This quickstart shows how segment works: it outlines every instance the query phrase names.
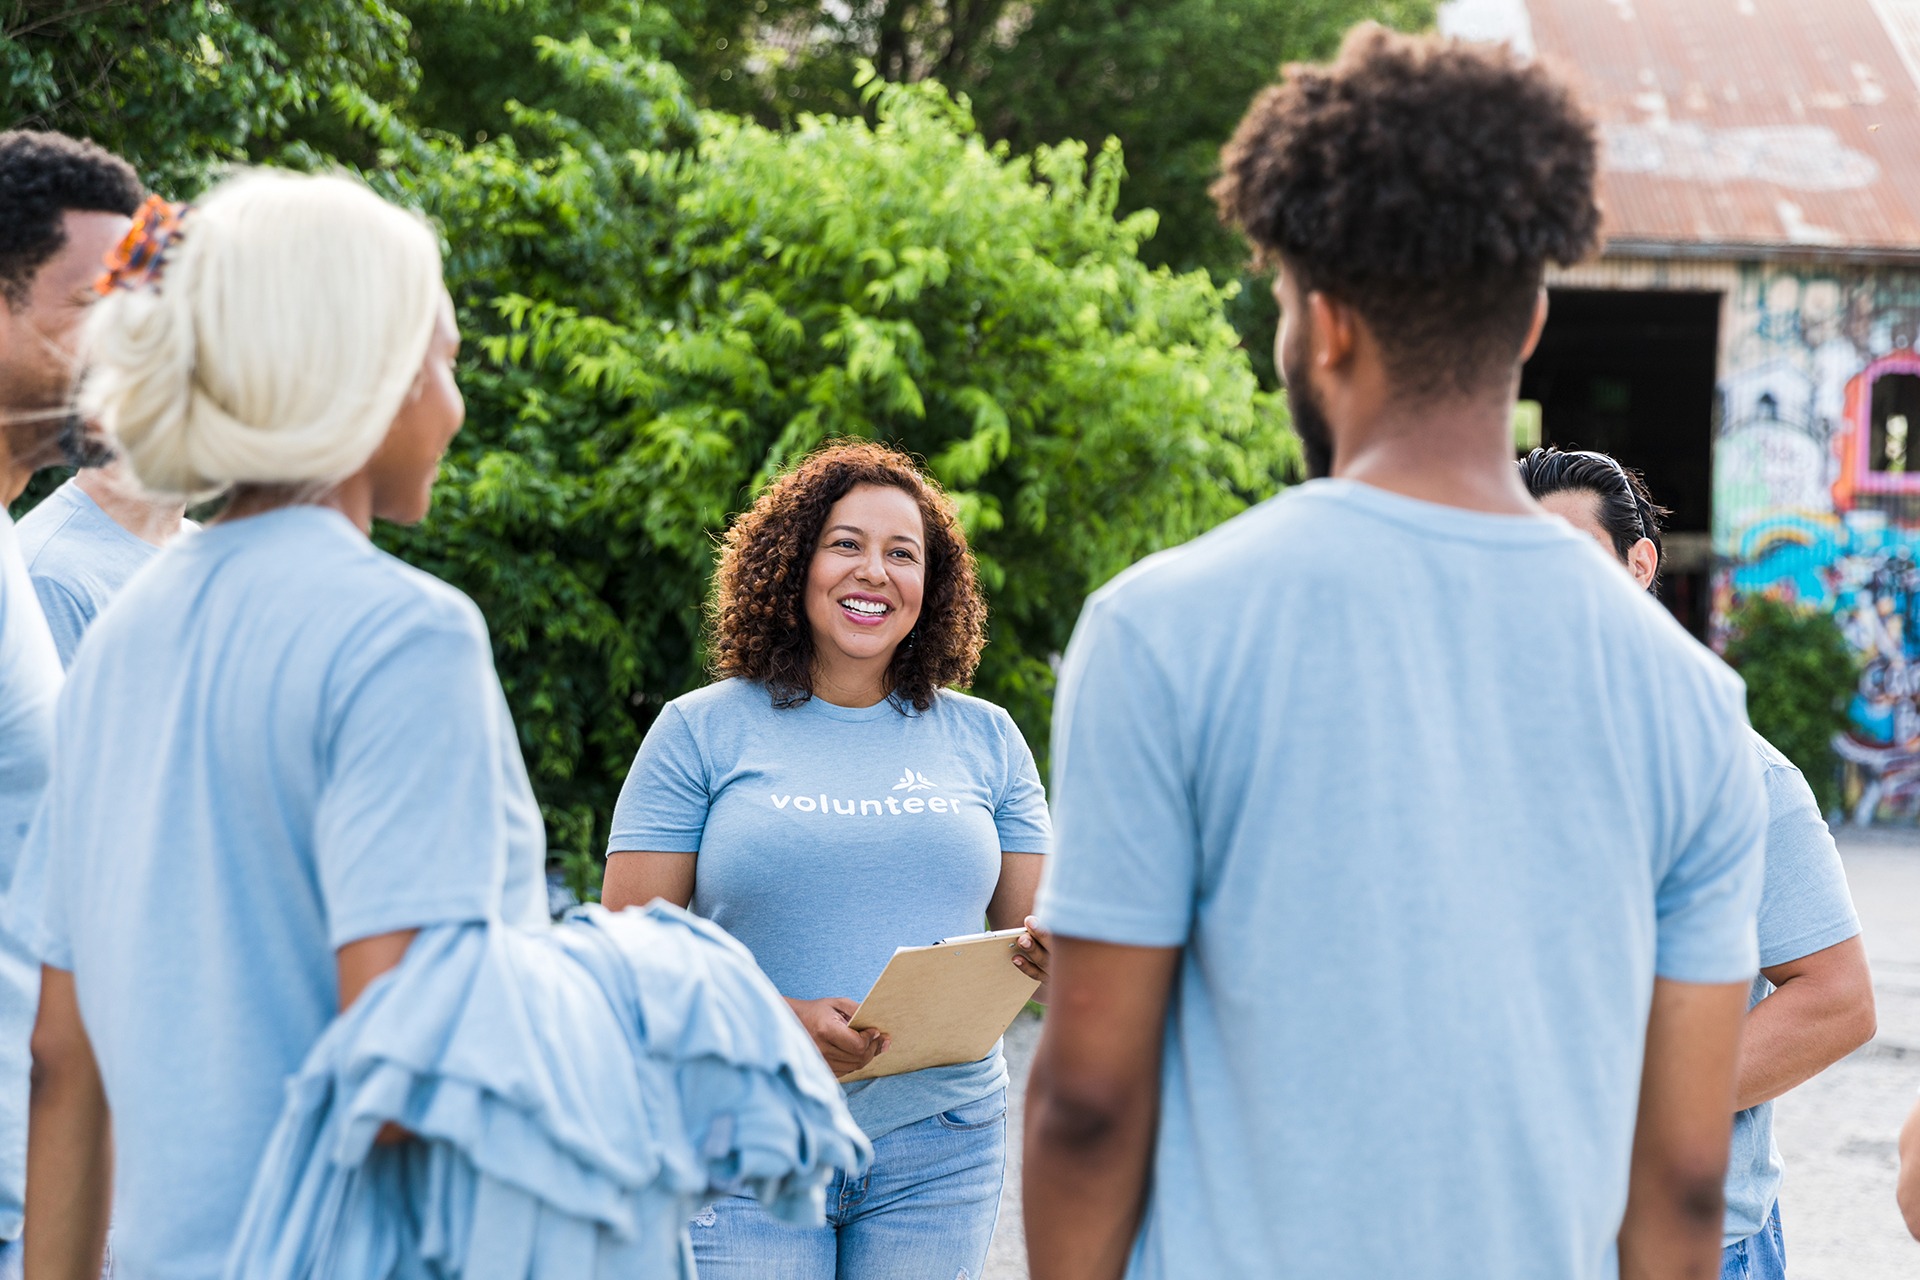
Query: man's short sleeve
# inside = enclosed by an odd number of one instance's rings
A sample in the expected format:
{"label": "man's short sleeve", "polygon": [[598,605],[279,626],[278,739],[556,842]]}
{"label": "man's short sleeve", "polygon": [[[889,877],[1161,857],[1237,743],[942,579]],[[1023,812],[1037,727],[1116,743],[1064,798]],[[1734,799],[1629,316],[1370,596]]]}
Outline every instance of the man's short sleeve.
{"label": "man's short sleeve", "polygon": [[1766,802],[1759,761],[1746,740],[1747,730],[1743,722],[1724,733],[1718,775],[1707,780],[1710,789],[1703,816],[1656,890],[1657,939],[1656,972],[1661,978],[1692,983],[1733,983],[1752,979],[1758,968],[1756,917],[1763,876],[1766,827]]}
{"label": "man's short sleeve", "polygon": [[332,702],[315,825],[315,857],[333,947],[387,932],[498,916],[505,874],[507,806],[498,759],[500,697],[484,632],[476,613],[468,626],[452,621],[413,628],[346,681]]}
{"label": "man's short sleeve", "polygon": [[994,814],[1001,850],[1008,852],[1047,854],[1052,849],[1052,825],[1045,792],[1031,751],[1023,735],[1008,713],[996,708],[1004,737],[1005,775]]}
{"label": "man's short sleeve", "polygon": [[60,882],[53,855],[58,845],[52,806],[43,805],[29,830],[11,881],[5,888],[5,914],[0,926],[13,936],[22,950],[41,964],[69,971],[73,968],[68,911],[67,886]]}
{"label": "man's short sleeve", "polygon": [[1181,750],[1175,698],[1161,669],[1131,627],[1095,600],[1084,615],[1063,664],[1053,724],[1055,853],[1048,861],[1037,913],[1047,928],[1067,936],[1127,945],[1169,947],[1184,944],[1191,929],[1200,859],[1196,818]]}
{"label": "man's short sleeve", "polygon": [[616,801],[609,838],[608,852],[639,852],[698,853],[712,801],[703,754],[682,709],[670,703],[651,725]]}
{"label": "man's short sleeve", "polygon": [[84,632],[93,620],[93,612],[63,585],[49,577],[33,576],[31,580],[43,614],[52,637],[63,669],[70,669]]}
{"label": "man's short sleeve", "polygon": [[1861,928],[1852,903],[1839,853],[1812,791],[1799,770],[1770,748],[1761,753],[1768,812],[1764,881],[1758,917],[1759,965],[1764,968],[1797,960],[1858,935]]}

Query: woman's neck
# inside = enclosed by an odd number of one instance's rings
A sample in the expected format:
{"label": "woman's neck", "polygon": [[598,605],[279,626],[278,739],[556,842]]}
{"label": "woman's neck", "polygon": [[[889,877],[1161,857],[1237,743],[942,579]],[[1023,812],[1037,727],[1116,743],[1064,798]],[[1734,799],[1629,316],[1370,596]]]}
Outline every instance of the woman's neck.
{"label": "woman's neck", "polygon": [[883,701],[889,694],[886,678],[891,653],[884,658],[855,663],[843,660],[836,662],[816,654],[811,675],[812,695],[831,704],[851,708],[869,707]]}
{"label": "woman's neck", "polygon": [[309,485],[237,485],[217,518],[219,522],[237,520],[287,507],[302,505],[319,506],[339,511],[364,533],[370,535],[372,515],[371,489],[363,473],[357,473],[339,484],[320,491]]}

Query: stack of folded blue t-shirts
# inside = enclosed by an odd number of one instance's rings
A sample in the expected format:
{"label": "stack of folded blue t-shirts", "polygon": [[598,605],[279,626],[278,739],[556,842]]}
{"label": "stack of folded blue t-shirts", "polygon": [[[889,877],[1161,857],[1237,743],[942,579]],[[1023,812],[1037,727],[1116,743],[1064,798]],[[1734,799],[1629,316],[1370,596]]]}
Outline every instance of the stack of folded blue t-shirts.
{"label": "stack of folded blue t-shirts", "polygon": [[[837,1172],[863,1169],[871,1153],[823,1059],[749,954],[721,929],[674,908],[658,905],[616,914],[589,906],[548,932],[474,923],[423,930],[400,966],[374,983],[325,1033],[289,1086],[288,1105],[265,1155],[226,1270],[230,1280],[633,1280],[694,1275],[685,1226],[699,1205],[719,1194],[751,1194],[786,1222],[821,1222],[824,1184]],[[381,1145],[375,1135],[391,1121],[415,1138]]]}

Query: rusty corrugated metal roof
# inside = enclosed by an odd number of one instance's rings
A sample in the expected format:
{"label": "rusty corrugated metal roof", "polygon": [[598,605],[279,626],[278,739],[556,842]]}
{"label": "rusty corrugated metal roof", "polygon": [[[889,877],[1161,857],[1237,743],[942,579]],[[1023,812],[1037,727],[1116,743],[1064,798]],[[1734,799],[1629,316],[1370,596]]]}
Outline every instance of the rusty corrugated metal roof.
{"label": "rusty corrugated metal roof", "polygon": [[1605,147],[1603,189],[1611,253],[1739,247],[1768,251],[1920,255],[1920,91],[1903,40],[1920,34],[1914,0],[1524,0],[1525,37],[1540,54],[1574,71],[1602,124]]}

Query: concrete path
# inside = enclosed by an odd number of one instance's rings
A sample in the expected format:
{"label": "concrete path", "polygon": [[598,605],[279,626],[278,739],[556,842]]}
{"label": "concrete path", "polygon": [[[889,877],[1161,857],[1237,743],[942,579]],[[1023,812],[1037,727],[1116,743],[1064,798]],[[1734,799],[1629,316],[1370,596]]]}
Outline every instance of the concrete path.
{"label": "concrete path", "polygon": [[[1879,1002],[1879,1034],[1873,1042],[1783,1099],[1776,1108],[1778,1140],[1788,1169],[1782,1209],[1792,1280],[1912,1280],[1920,1275],[1920,1245],[1908,1237],[1893,1201],[1897,1131],[1920,1086],[1920,832],[1843,834],[1841,845],[1855,899],[1861,914]],[[1007,1034],[1006,1049],[1013,1079],[1009,1107],[1010,1148],[1001,1217],[983,1280],[1027,1280],[1019,1201],[1019,1140],[1026,1075],[1040,1026],[1037,1019],[1024,1015]]]}
{"label": "concrete path", "polygon": [[1907,1280],[1920,1275],[1920,1246],[1908,1236],[1893,1200],[1898,1130],[1920,1087],[1920,834],[1877,832],[1843,834],[1841,846],[1874,974],[1880,1030],[1873,1042],[1781,1100],[1776,1107],[1776,1134],[1787,1169],[1781,1208],[1793,1280]]}
{"label": "concrete path", "polygon": [[1028,1070],[1039,1034],[1040,1019],[1026,1012],[1010,1028],[1003,1042],[1011,1077],[1008,1112],[1008,1156],[1000,1216],[982,1280],[1027,1280],[1020,1196],[1021,1149],[1020,1144]]}

